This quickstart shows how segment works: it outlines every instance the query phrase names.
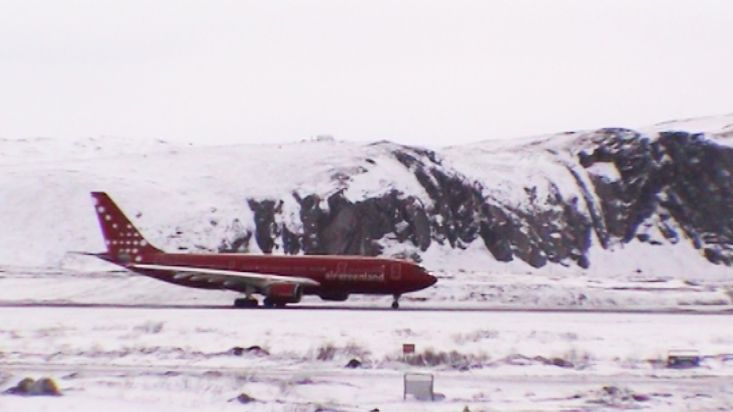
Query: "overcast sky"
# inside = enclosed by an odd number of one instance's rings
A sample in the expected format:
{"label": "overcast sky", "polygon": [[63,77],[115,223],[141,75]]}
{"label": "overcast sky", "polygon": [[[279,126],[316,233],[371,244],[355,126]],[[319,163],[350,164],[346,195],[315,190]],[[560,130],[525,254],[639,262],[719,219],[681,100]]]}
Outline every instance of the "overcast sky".
{"label": "overcast sky", "polygon": [[0,1],[0,137],[11,138],[42,136],[72,138],[107,135],[203,142],[283,142],[326,133],[344,140],[388,139],[404,143],[434,146],[604,126],[640,126],[677,118],[733,112],[733,0],[530,1],[377,1],[203,1],[164,0]]}

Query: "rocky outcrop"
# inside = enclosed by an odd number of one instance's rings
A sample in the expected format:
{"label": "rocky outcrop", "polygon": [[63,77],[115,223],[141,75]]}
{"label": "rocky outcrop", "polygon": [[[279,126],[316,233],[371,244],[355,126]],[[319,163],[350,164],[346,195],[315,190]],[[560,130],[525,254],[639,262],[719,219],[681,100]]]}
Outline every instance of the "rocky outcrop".
{"label": "rocky outcrop", "polygon": [[[733,243],[733,195],[733,149],[709,141],[702,135],[683,132],[664,132],[654,141],[627,130],[620,138],[603,139],[592,152],[582,152],[578,159],[585,168],[597,162],[611,162],[619,171],[622,178],[614,182],[593,176],[593,183],[604,213],[606,237],[628,242],[635,238],[640,241],[652,243],[690,241],[713,263],[732,264],[731,247]],[[652,239],[649,232],[656,229],[664,239]]]}
{"label": "rocky outcrop", "polygon": [[[390,145],[389,154],[414,176],[420,187],[413,193],[392,189],[378,196],[350,200],[341,189],[322,198],[316,193],[292,193],[300,209],[297,230],[291,229],[279,219],[284,199],[248,199],[255,221],[254,238],[262,251],[269,254],[278,246],[287,254],[346,254],[375,256],[384,252],[385,240],[410,246],[409,258],[416,260],[433,244],[461,250],[476,242],[481,242],[496,261],[507,262],[518,258],[536,268],[551,264],[574,265],[586,268],[593,264],[587,255],[594,239],[604,248],[635,241],[656,245],[666,243],[689,242],[712,263],[733,265],[733,149],[718,144],[702,135],[683,132],[664,132],[651,138],[629,129],[602,129],[582,136],[559,149],[555,146],[536,144],[531,148],[553,158],[576,184],[572,190],[562,189],[549,176],[543,187],[528,184],[520,174],[512,182],[522,188],[523,198],[518,202],[510,202],[496,195],[495,182],[462,174],[446,163],[438,153],[421,148]],[[599,168],[614,170],[613,175],[598,173]],[[349,175],[338,178],[348,186]],[[355,168],[355,173],[369,173],[364,168]]]}
{"label": "rocky outcrop", "polygon": [[[376,256],[383,252],[378,240],[390,234],[400,241],[410,241],[424,251],[431,243],[431,229],[424,206],[414,197],[393,191],[380,197],[370,198],[355,202],[350,201],[340,191],[326,198],[327,208],[321,208],[321,199],[316,195],[310,195],[304,198],[294,194],[301,208],[300,215],[304,233],[287,235],[296,237],[305,254],[343,254]],[[299,249],[285,248],[285,253],[298,253]],[[289,243],[283,238],[283,245]]]}

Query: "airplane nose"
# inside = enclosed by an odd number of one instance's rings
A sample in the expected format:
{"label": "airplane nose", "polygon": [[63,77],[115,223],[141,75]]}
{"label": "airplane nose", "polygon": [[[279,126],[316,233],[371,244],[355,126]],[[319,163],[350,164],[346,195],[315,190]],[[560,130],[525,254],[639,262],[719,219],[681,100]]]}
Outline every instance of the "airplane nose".
{"label": "airplane nose", "polygon": [[423,272],[421,278],[421,284],[422,288],[426,288],[431,286],[435,284],[437,282],[437,278],[436,277],[425,272]]}

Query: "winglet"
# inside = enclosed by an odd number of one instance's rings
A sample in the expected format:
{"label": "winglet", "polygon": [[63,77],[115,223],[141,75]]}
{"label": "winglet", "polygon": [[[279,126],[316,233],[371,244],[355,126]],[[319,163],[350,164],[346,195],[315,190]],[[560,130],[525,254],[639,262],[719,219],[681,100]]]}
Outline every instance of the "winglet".
{"label": "winglet", "polygon": [[161,251],[150,244],[134,226],[109,196],[103,192],[92,192],[91,195],[95,202],[95,209],[105,242],[107,251],[105,260],[120,264],[126,264],[130,262],[141,262],[145,260],[144,257],[149,254],[161,253]]}

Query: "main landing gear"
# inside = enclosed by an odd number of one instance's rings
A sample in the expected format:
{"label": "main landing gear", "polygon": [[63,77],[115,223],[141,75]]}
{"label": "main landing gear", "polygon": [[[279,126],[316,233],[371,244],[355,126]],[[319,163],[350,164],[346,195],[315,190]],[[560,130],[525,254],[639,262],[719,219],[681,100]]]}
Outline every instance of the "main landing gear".
{"label": "main landing gear", "polygon": [[258,307],[259,303],[256,298],[237,298],[234,302],[234,307],[237,308],[253,308]]}
{"label": "main landing gear", "polygon": [[278,300],[274,300],[268,297],[264,299],[263,303],[266,308],[270,308],[274,307],[279,308],[284,308],[286,305],[286,303],[282,301]]}
{"label": "main landing gear", "polygon": [[234,308],[255,308],[259,306],[259,302],[256,298],[252,297],[253,292],[254,294],[254,289],[250,287],[247,287],[244,292],[245,292],[245,297],[235,299],[234,304]]}
{"label": "main landing gear", "polygon": [[[259,303],[257,299],[253,298],[237,298],[234,302],[234,308],[255,308],[259,307]],[[268,308],[283,308],[287,305],[285,302],[278,300],[273,300],[269,298],[265,298],[263,301],[263,307]]]}
{"label": "main landing gear", "polygon": [[394,299],[391,305],[391,308],[396,310],[397,309],[399,308],[399,300],[400,296],[399,294],[395,294],[394,297]]}

